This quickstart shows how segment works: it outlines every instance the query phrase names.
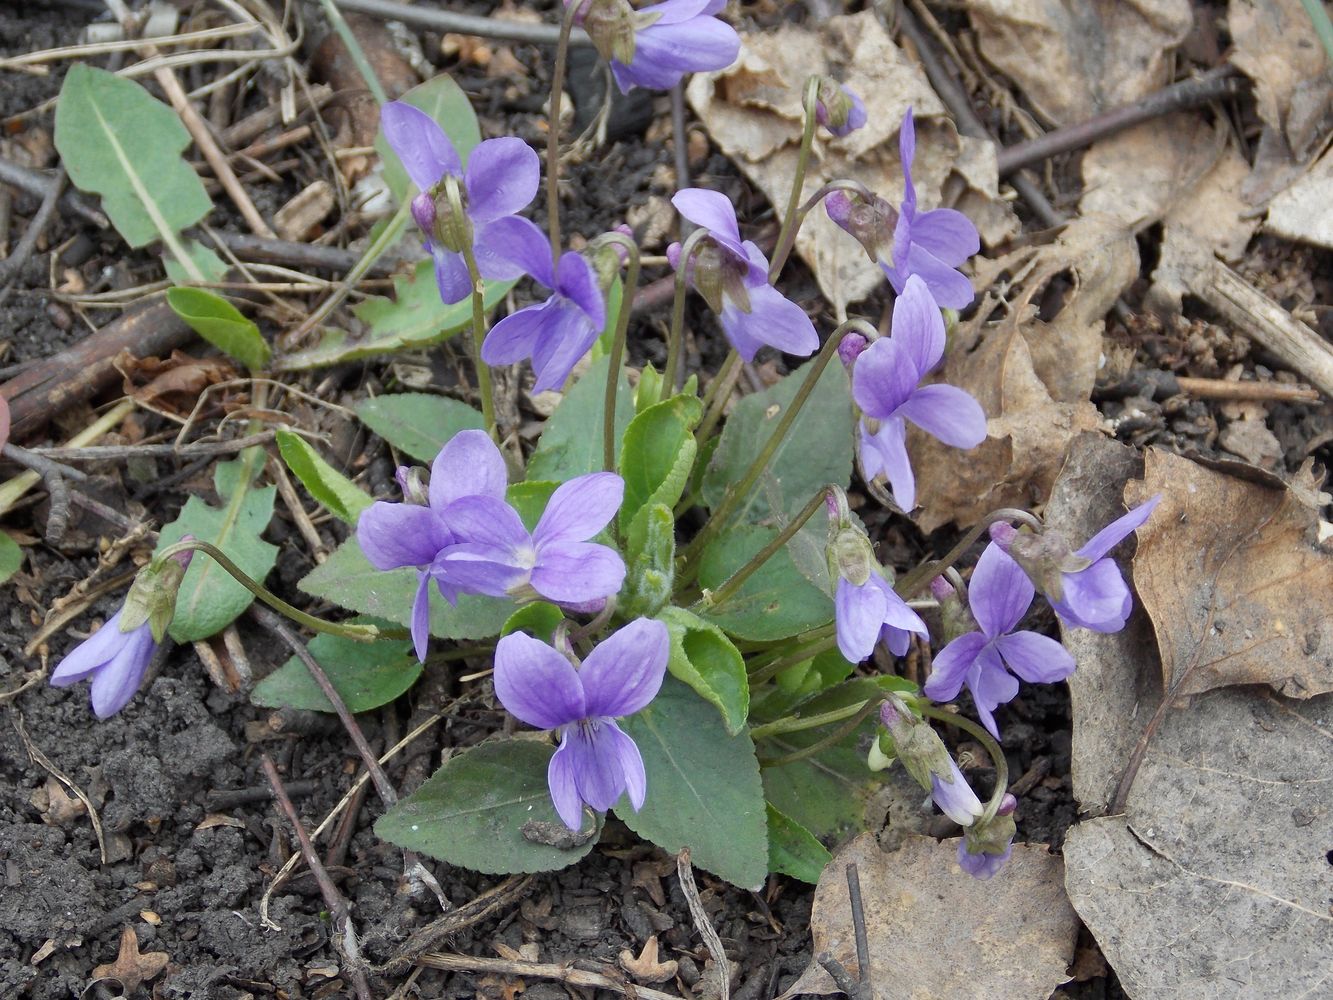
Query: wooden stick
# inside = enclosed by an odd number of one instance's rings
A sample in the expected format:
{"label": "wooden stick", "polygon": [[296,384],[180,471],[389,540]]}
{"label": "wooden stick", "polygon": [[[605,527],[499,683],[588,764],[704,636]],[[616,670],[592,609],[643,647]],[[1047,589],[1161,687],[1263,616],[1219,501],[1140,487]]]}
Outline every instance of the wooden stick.
{"label": "wooden stick", "polygon": [[563,964],[530,962],[441,953],[425,953],[416,958],[416,964],[437,970],[463,972],[479,972],[488,974],[553,979],[570,985],[605,989],[642,1000],[681,1000],[677,996],[647,987],[627,983],[617,978]]}
{"label": "wooden stick", "polygon": [[1319,402],[1322,398],[1319,390],[1304,385],[1275,382],[1262,382],[1184,377],[1176,377],[1176,383],[1183,393],[1202,399],[1270,401],[1275,402]]}

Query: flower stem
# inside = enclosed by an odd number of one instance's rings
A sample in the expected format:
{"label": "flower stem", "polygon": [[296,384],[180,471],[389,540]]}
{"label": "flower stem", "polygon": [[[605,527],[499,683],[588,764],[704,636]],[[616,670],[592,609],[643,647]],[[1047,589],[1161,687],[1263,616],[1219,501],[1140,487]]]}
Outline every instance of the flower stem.
{"label": "flower stem", "polygon": [[722,604],[738,590],[750,577],[791,540],[823,503],[833,487],[825,486],[819,490],[783,529],[783,530],[713,592],[705,591],[703,596],[691,610],[698,612]]}
{"label": "flower stem", "polygon": [[490,370],[481,355],[481,348],[486,332],[486,323],[483,293],[484,285],[477,267],[473,248],[470,243],[463,247],[463,253],[470,277],[471,285],[470,297],[472,312],[471,352],[476,372],[484,425],[491,439],[498,443],[499,437],[494,414],[494,394]]}
{"label": "flower stem", "polygon": [[961,557],[990,525],[1001,521],[1016,520],[1022,521],[1037,530],[1041,528],[1041,521],[1028,512],[1016,509],[1004,508],[992,512],[977,524],[941,559],[925,563],[910,572],[895,584],[895,590],[901,597],[906,597],[920,589],[923,585],[949,568]]}
{"label": "flower stem", "polygon": [[559,260],[561,245],[559,194],[558,190],[560,169],[559,146],[561,104],[565,79],[570,36],[577,16],[587,4],[588,0],[577,0],[566,9],[558,38],[549,104],[549,117],[546,156],[547,180],[547,205],[548,227],[553,260]]}
{"label": "flower stem", "polygon": [[740,371],[740,355],[733,347],[729,352],[714,378],[710,382],[703,398],[704,416],[695,433],[696,442],[701,445],[705,442],[720,419],[724,408]]}
{"label": "flower stem", "polygon": [[870,699],[862,705],[859,711],[848,720],[845,724],[809,746],[777,758],[765,759],[761,758],[759,762],[761,767],[776,767],[796,762],[810,757],[840,742],[854,732],[862,723],[881,703],[882,699]]}
{"label": "flower stem", "polygon": [[846,332],[869,324],[859,319],[851,319],[838,326],[827,339],[812,363],[808,366],[804,380],[786,410],[779,419],[772,433],[742,478],[730,488],[703,527],[687,547],[683,556],[684,566],[691,566],[705,546],[724,526],[741,499],[748,496],[780,447],[784,438],[830,362],[837,352],[838,344]]}
{"label": "flower stem", "polygon": [[675,275],[675,290],[663,378],[658,402],[675,394],[683,333],[683,321],[687,288],[687,275],[691,260],[704,245],[703,240],[709,236],[707,229],[699,228],[690,234],[683,242]]}
{"label": "flower stem", "polygon": [[807,661],[827,651],[837,647],[836,635],[824,635],[814,642],[804,646],[799,646],[787,655],[763,664],[748,676],[749,685],[753,687],[770,679],[785,670]]}
{"label": "flower stem", "polygon": [[168,546],[155,556],[154,563],[159,565],[175,554],[188,551],[200,551],[211,558],[236,580],[265,604],[299,624],[314,631],[339,636],[358,641],[373,641],[389,634],[373,625],[361,625],[329,622],[303,612],[279,598],[249,576],[221,550],[210,543],[197,539],[178,541]]}
{"label": "flower stem", "polygon": [[812,76],[806,80],[803,96],[803,103],[805,115],[802,137],[797,164],[787,208],[779,235],[769,271],[769,282],[773,283],[781,272],[787,258],[794,243],[797,218],[814,135],[816,128],[816,110],[819,87],[819,77]]}
{"label": "flower stem", "polygon": [[622,233],[609,233],[603,238],[609,242],[625,247],[629,256],[624,284],[610,354],[604,404],[603,425],[603,461],[605,471],[614,472],[616,468],[616,447],[615,418],[620,372],[626,345],[628,324],[639,279],[640,265],[640,254],[637,244]]}
{"label": "flower stem", "polygon": [[795,715],[786,717],[752,728],[750,734],[754,741],[788,733],[806,730],[847,720],[877,706],[883,700],[882,697],[860,702],[830,711],[806,717]]}
{"label": "flower stem", "polygon": [[999,745],[986,729],[973,721],[955,713],[949,712],[922,699],[917,701],[917,707],[921,714],[961,729],[978,740],[986,750],[996,768],[996,779],[995,788],[983,815],[977,822],[984,823],[993,819],[1008,788],[1008,768],[1007,759]]}

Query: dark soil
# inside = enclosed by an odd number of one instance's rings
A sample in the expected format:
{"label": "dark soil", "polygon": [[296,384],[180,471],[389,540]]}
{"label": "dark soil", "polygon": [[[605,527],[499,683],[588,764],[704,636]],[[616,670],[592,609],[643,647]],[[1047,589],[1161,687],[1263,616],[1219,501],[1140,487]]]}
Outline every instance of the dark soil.
{"label": "dark soil", "polygon": [[[321,997],[351,993],[330,938],[331,921],[312,877],[300,873],[275,893],[270,914],[281,930],[260,926],[258,901],[294,847],[290,829],[267,796],[260,755],[274,758],[308,830],[318,824],[345,793],[361,766],[344,732],[324,718],[291,720],[300,735],[273,734],[265,711],[209,682],[193,649],[170,650],[128,709],[102,723],[88,709],[85,687],[57,691],[39,683],[0,704],[0,997],[61,998],[86,995],[94,967],[114,961],[123,927],[133,927],[141,950],[169,955],[167,971],[138,992],[166,998]],[[612,821],[596,851],[570,870],[536,877],[508,906],[439,943],[446,950],[491,957],[534,945],[540,960],[616,963],[623,949],[637,955],[654,934],[680,966],[676,987],[708,995],[703,949],[668,859]],[[1105,416],[1122,417],[1131,405],[1145,416],[1117,424],[1124,440],[1216,454],[1229,419],[1220,406],[1173,397],[1152,380],[1160,372],[1215,376],[1235,362],[1261,374],[1267,360],[1199,314],[1169,324],[1142,316],[1109,334],[1139,349],[1131,380],[1098,390]],[[610,146],[568,171],[566,232],[591,237],[674,189],[666,98],[639,99],[617,110]],[[811,887],[775,876],[760,894],[744,893],[704,876],[703,901],[737,969],[732,995],[743,1000],[770,1000],[808,965]],[[1020,838],[1058,848],[1076,815],[1070,787],[1069,703],[1064,687],[1027,687],[1001,718],[1010,772],[1025,788],[1017,816]],[[324,858],[348,900],[371,962],[388,962],[406,937],[440,915],[430,894],[406,894],[401,852],[375,838],[370,825],[384,809],[371,791]],[[360,720],[377,752],[438,711],[447,718],[389,765],[389,778],[404,795],[437,767],[442,748],[469,745],[501,726],[502,716],[484,686],[460,697],[456,668],[436,666],[404,700]],[[50,606],[95,570],[99,536],[116,537],[114,528],[77,515],[60,543],[31,545],[27,570],[8,585],[0,622],[0,691],[13,691],[43,662],[22,652]],[[1,365],[47,357],[84,334],[86,328],[48,295],[49,252],[30,261],[0,312]],[[535,49],[517,46],[513,54],[534,76],[515,85],[445,61],[475,101],[485,132],[544,142],[541,106],[550,61]],[[89,490],[126,513],[167,521],[191,492],[210,491],[209,466],[162,466],[148,473],[124,466],[103,468]],[[48,234],[48,249],[79,235],[93,242],[80,273],[124,286],[156,276],[153,256],[128,253],[115,239],[59,217]],[[1333,465],[1333,436],[1326,408],[1275,407],[1266,423],[1282,447],[1278,466],[1290,473],[1308,456]],[[11,54],[70,42],[87,13],[41,8],[0,11],[0,51]],[[1261,273],[1297,275],[1283,286],[1289,308],[1328,300],[1329,262],[1262,241],[1252,257]],[[707,149],[692,165],[693,182],[723,190],[751,209],[756,239],[777,228],[767,207],[724,158]],[[515,988],[494,977],[426,970],[415,980],[415,995],[431,997],[514,996]],[[954,541],[945,533],[925,539],[903,519],[871,518],[883,554],[902,565]],[[8,73],[0,90],[0,117],[17,115],[56,93],[61,73],[44,78]],[[288,545],[274,580],[285,597],[301,600],[293,584],[311,567],[282,509],[267,537]],[[52,665],[118,606],[123,591],[115,588],[51,639],[45,660]],[[397,377],[388,366],[373,364],[328,372],[322,390],[342,402]],[[1083,980],[1057,995],[1092,998],[1123,995],[1088,941],[1076,965]],[[495,887],[501,880],[435,864],[432,868],[455,907]],[[711,371],[723,356],[711,320],[702,312],[693,316],[690,368]],[[389,483],[393,466],[382,444],[351,434],[346,443],[371,483]],[[241,636],[257,677],[285,659],[266,633],[242,618]],[[662,312],[647,315],[630,350],[637,360],[661,361]],[[50,773],[54,768],[85,792],[100,820],[107,854],[103,863],[89,814]],[[47,507],[40,504],[7,516],[7,528],[43,537]],[[558,984],[528,981],[526,998],[556,1000],[566,993]],[[438,384],[455,368],[443,349],[428,360]],[[812,302],[807,274],[791,268],[795,297]],[[18,197],[14,219],[30,219],[36,200]],[[782,358],[767,358],[756,377],[781,369]],[[379,983],[385,996],[405,979],[395,975]],[[426,52],[439,54],[439,38],[425,34]],[[491,4],[455,5],[483,14]],[[993,776],[977,772],[979,792]],[[50,116],[28,122],[50,130]]]}

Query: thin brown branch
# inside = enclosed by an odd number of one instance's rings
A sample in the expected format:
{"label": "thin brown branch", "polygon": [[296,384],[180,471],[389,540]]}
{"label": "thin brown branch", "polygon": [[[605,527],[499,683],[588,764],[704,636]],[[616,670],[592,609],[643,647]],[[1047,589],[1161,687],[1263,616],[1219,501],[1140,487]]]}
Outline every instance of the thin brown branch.
{"label": "thin brown branch", "polygon": [[444,971],[473,972],[495,975],[552,979],[569,985],[610,990],[623,995],[641,1000],[681,1000],[677,996],[647,987],[627,983],[619,978],[563,964],[530,962],[441,953],[425,953],[416,958],[417,965]]}

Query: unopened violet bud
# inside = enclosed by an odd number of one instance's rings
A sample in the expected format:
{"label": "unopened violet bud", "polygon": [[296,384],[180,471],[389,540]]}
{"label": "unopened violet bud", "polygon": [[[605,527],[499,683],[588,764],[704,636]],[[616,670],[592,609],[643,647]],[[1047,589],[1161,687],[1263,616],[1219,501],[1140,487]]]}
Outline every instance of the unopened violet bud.
{"label": "unopened violet bud", "polygon": [[942,624],[940,642],[946,645],[959,636],[976,630],[977,624],[971,612],[957,590],[943,577],[936,577],[930,584],[931,593],[939,603]]}
{"label": "unopened violet bud", "polygon": [[943,742],[928,722],[911,712],[904,703],[898,702],[892,696],[881,708],[880,718],[892,739],[897,755],[912,778],[925,790],[933,793],[933,775],[947,776],[952,781],[952,770],[955,766]]}
{"label": "unopened violet bud", "polygon": [[827,128],[835,137],[843,137],[866,125],[867,115],[864,103],[859,96],[848,88],[826,77],[821,77],[819,84],[815,111],[816,121]]}
{"label": "unopened violet bud", "polygon": [[435,204],[433,196],[428,191],[421,191],[414,196],[411,202],[410,208],[413,219],[424,234],[429,238],[435,236]]}
{"label": "unopened violet bud", "polygon": [[1001,802],[997,810],[997,816],[1010,816],[1015,812],[1018,800],[1013,794],[1006,792],[1002,797]]}
{"label": "unopened violet bud", "polygon": [[848,333],[841,338],[837,349],[840,360],[846,368],[850,370],[859,356],[869,345],[867,338],[858,333]]}
{"label": "unopened violet bud", "polygon": [[988,531],[990,538],[1007,553],[1013,540],[1018,535],[1018,530],[1006,522],[1001,521],[990,524]]}

